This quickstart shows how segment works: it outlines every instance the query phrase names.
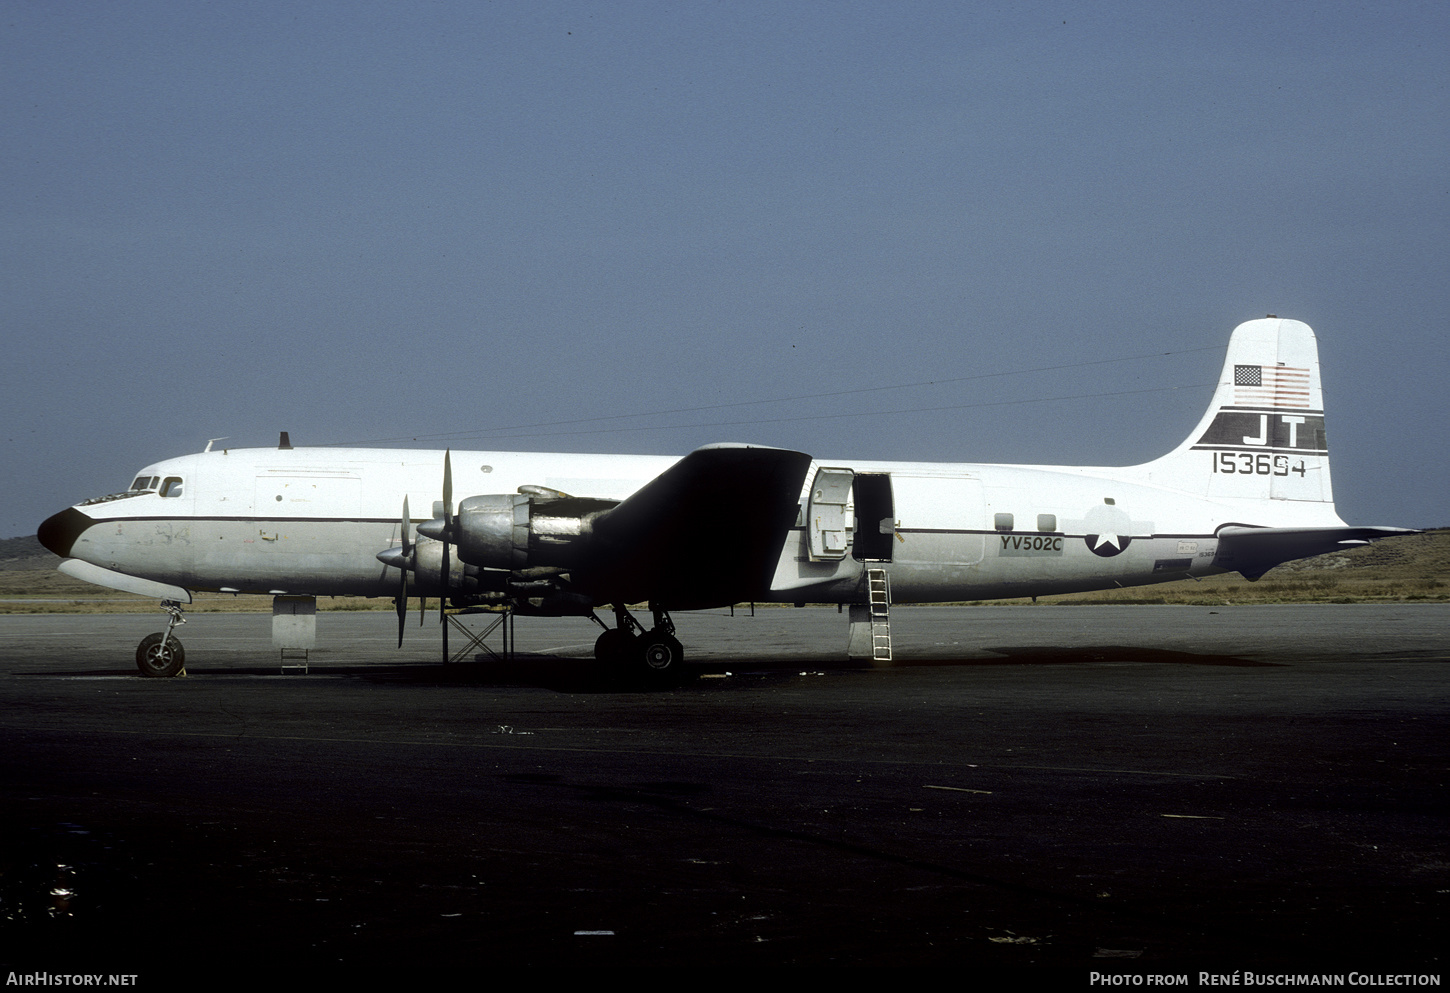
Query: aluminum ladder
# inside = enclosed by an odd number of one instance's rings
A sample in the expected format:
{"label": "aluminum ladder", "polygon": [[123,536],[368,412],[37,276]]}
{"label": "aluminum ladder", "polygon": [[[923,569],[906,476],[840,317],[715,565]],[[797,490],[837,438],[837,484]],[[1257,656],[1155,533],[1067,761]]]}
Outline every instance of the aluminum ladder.
{"label": "aluminum ladder", "polygon": [[886,570],[879,568],[867,569],[868,595],[868,602],[870,610],[873,661],[892,661],[892,649],[889,616],[890,599],[889,578]]}

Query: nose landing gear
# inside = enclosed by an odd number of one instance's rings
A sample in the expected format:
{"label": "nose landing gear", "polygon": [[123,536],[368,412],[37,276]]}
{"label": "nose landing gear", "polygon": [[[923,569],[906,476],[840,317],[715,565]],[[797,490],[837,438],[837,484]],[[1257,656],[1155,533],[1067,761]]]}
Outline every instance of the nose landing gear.
{"label": "nose landing gear", "polygon": [[171,636],[173,630],[177,625],[186,623],[180,603],[172,600],[163,600],[160,605],[170,616],[166,631],[147,635],[139,644],[136,653],[136,663],[141,675],[145,677],[173,677],[184,673],[185,654],[181,641]]}

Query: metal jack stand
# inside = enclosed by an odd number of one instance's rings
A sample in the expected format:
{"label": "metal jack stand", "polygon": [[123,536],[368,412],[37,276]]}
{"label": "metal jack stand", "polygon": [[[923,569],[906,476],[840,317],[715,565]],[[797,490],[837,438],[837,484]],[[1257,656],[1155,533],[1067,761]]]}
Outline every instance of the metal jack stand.
{"label": "metal jack stand", "polygon": [[[493,659],[503,661],[512,661],[514,653],[514,613],[511,608],[498,612],[469,608],[446,615],[449,625],[456,629],[467,641],[464,647],[453,653],[447,659],[448,663],[458,662],[471,655],[480,656],[485,653]],[[475,632],[460,619],[462,615],[485,614],[496,613],[494,619],[480,632]],[[484,642],[495,629],[501,628],[501,652],[496,652]]]}
{"label": "metal jack stand", "polygon": [[316,641],[316,598],[312,596],[295,596],[279,595],[274,597],[273,608],[273,645],[279,652],[280,674],[295,674],[308,675],[310,666],[309,654]]}

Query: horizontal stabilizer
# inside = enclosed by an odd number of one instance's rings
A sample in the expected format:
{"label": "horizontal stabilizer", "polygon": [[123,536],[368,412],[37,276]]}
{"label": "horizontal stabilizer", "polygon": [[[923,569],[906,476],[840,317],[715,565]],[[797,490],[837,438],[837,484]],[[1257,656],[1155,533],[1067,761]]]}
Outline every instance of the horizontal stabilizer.
{"label": "horizontal stabilizer", "polygon": [[64,574],[93,584],[147,597],[188,603],[193,602],[190,593],[183,588],[118,572],[75,558],[67,558],[56,567]]}
{"label": "horizontal stabilizer", "polygon": [[1219,543],[1214,565],[1225,570],[1239,572],[1250,580],[1256,580],[1273,567],[1285,562],[1361,545],[1384,538],[1420,533],[1414,529],[1391,527],[1260,528],[1240,526],[1227,526],[1218,531]]}
{"label": "horizontal stabilizer", "polygon": [[612,602],[656,601],[672,610],[714,606],[764,597],[788,529],[794,525],[810,456],[792,450],[719,444],[695,450],[595,522],[593,529],[600,553],[586,576],[575,575],[576,584],[592,587]]}

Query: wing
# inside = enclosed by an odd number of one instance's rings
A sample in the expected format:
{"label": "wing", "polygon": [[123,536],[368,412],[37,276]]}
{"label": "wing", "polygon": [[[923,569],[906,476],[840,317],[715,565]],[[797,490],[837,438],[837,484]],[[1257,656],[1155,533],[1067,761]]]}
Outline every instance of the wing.
{"label": "wing", "polygon": [[652,601],[667,609],[692,609],[751,600],[766,594],[788,529],[794,525],[810,456],[789,450],[738,445],[714,445],[695,450],[616,507],[600,516],[593,524],[595,546],[589,567],[573,576],[576,584],[604,602],[625,603]]}
{"label": "wing", "polygon": [[1227,570],[1239,572],[1250,580],[1256,580],[1273,567],[1284,562],[1366,544],[1383,538],[1420,533],[1415,529],[1381,527],[1259,528],[1228,525],[1219,531],[1219,543],[1214,565]]}

